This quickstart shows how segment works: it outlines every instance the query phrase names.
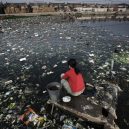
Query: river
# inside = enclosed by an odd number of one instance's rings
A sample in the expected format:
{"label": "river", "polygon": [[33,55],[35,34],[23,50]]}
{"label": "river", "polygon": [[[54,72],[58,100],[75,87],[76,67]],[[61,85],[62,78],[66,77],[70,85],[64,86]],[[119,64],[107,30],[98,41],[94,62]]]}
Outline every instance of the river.
{"label": "river", "polygon": [[[1,25],[4,30],[4,33],[0,33],[0,79],[1,83],[5,81],[12,80],[15,87],[18,87],[18,90],[24,90],[26,86],[33,90],[37,90],[40,95],[46,89],[46,85],[51,82],[56,81],[60,82],[60,74],[64,72],[68,69],[66,62],[69,58],[76,58],[81,69],[84,75],[87,82],[92,84],[99,83],[103,80],[105,80],[108,76],[107,72],[110,71],[110,63],[115,49],[119,49],[121,51],[129,51],[129,21],[95,21],[97,22],[89,21],[61,22],[57,19],[50,17],[34,17],[32,18],[28,18],[10,19],[1,21]],[[116,121],[121,129],[129,129],[129,89],[128,84],[124,80],[129,79],[129,64],[121,64],[115,63],[114,67],[114,71],[116,72],[115,78],[118,78],[118,82],[120,86],[123,91],[120,95],[118,100],[117,109],[118,120]],[[100,69],[100,66],[106,65],[104,64],[108,64],[106,68]],[[120,70],[124,67],[125,71]],[[1,90],[3,95],[5,92]],[[6,92],[9,90],[6,88]],[[20,97],[19,101],[22,99]],[[8,105],[3,105],[6,107]],[[0,107],[2,109],[5,107]]]}

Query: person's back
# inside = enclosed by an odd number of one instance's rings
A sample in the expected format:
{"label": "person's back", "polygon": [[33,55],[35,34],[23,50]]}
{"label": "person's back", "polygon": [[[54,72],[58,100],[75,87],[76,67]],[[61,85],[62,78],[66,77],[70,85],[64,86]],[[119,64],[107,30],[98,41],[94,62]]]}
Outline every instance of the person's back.
{"label": "person's back", "polygon": [[74,59],[70,59],[68,62],[68,64],[70,68],[70,70],[69,70],[64,74],[63,74],[61,78],[63,79],[61,82],[64,87],[67,91],[69,93],[74,96],[77,96],[81,94],[85,89],[85,85],[84,80],[82,76],[82,75],[79,70],[76,66],[76,60]]}

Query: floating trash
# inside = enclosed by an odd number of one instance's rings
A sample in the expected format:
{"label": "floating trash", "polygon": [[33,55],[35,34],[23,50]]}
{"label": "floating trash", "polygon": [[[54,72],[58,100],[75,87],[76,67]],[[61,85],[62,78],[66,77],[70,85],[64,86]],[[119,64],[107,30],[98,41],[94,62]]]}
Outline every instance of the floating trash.
{"label": "floating trash", "polygon": [[48,74],[47,75],[53,74],[55,72],[51,71],[46,73]]}
{"label": "floating trash", "polygon": [[51,122],[47,120],[46,116],[44,115],[45,116],[40,116],[37,114],[36,113],[33,109],[29,107],[23,115],[19,116],[19,120],[23,121],[25,125],[29,126],[30,123],[34,125],[35,127],[37,125],[38,126],[44,127],[48,127],[52,124],[50,124]]}
{"label": "floating trash", "polygon": [[65,60],[63,60],[62,63],[67,63],[67,61]]}
{"label": "floating trash", "polygon": [[70,37],[66,37],[67,40],[70,40],[72,38]]}
{"label": "floating trash", "polygon": [[56,64],[52,67],[55,68],[59,65]]}
{"label": "floating trash", "polygon": [[39,36],[38,33],[34,33],[35,37],[38,37]]}
{"label": "floating trash", "polygon": [[8,85],[12,83],[14,81],[11,80],[9,80],[5,82],[5,85]]}
{"label": "floating trash", "polygon": [[89,54],[90,57],[94,57],[96,55],[92,54]]}
{"label": "floating trash", "polygon": [[94,64],[95,63],[93,59],[90,59],[89,62],[90,63]]}
{"label": "floating trash", "polygon": [[48,67],[45,65],[41,67],[43,68],[41,69],[46,69]]}
{"label": "floating trash", "polygon": [[20,61],[23,62],[21,61],[26,61],[26,58],[21,58]]}

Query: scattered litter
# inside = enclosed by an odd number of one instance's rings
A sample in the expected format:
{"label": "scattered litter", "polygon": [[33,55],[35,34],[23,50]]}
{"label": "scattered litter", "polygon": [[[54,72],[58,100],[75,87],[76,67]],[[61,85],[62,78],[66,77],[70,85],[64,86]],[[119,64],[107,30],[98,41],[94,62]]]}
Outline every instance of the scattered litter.
{"label": "scattered litter", "polygon": [[48,91],[44,90],[46,91],[43,91],[43,95],[44,94]]}
{"label": "scattered litter", "polygon": [[70,40],[72,38],[70,37],[66,37],[66,39]]}
{"label": "scattered litter", "polygon": [[67,61],[65,60],[63,60],[62,63],[67,63]]}
{"label": "scattered litter", "polygon": [[19,120],[23,121],[25,125],[29,126],[30,123],[34,125],[34,126],[38,125],[36,126],[47,127],[48,127],[52,124],[49,124],[53,122],[49,121],[48,121],[45,115],[44,116],[40,116],[37,114],[36,113],[33,109],[29,107],[25,113],[19,117]]}
{"label": "scattered litter", "polygon": [[10,84],[14,81],[10,80],[8,81],[7,82],[6,80],[5,85],[9,85]]}
{"label": "scattered litter", "polygon": [[39,36],[38,33],[34,33],[35,37],[38,37]]}
{"label": "scattered litter", "polygon": [[54,68],[58,66],[58,65],[55,64],[53,67]]}
{"label": "scattered litter", "polygon": [[45,65],[41,67],[43,68],[41,69],[46,69],[48,67]]}
{"label": "scattered litter", "polygon": [[90,57],[94,57],[94,54],[89,54]]}
{"label": "scattered litter", "polygon": [[89,62],[90,63],[94,64],[94,60],[92,59],[90,59]]}
{"label": "scattered litter", "polygon": [[20,61],[23,62],[21,61],[26,61],[26,58],[21,58]]}
{"label": "scattered litter", "polygon": [[46,75],[49,75],[55,72],[51,71],[46,73],[48,74]]}

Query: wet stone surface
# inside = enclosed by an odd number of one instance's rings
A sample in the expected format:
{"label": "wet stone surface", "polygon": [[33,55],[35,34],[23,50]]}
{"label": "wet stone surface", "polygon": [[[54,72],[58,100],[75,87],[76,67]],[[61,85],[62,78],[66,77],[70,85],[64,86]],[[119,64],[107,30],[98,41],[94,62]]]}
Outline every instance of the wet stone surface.
{"label": "wet stone surface", "polygon": [[[121,128],[121,129],[129,127],[129,118],[128,116],[129,112],[127,109],[129,106],[129,96],[127,92],[129,89],[128,85],[129,75],[129,68],[128,61],[124,61],[120,62],[115,58],[114,66],[112,72],[110,72],[111,67],[111,61],[113,58],[113,54],[116,49],[121,53],[126,52],[126,56],[127,60],[128,60],[129,44],[129,34],[117,34],[112,31],[108,29],[108,21],[106,24],[107,28],[104,24],[99,23],[74,21],[76,22],[61,22],[53,17],[32,17],[34,18],[16,19],[4,20],[0,22],[4,33],[0,33],[0,121],[0,125],[1,129],[5,129],[10,128],[14,129],[21,128],[26,128],[23,124],[18,121],[18,116],[23,113],[26,106],[30,105],[35,107],[40,110],[44,105],[48,96],[46,92],[46,85],[51,82],[55,81],[60,82],[60,74],[68,69],[67,64],[67,60],[72,57],[76,58],[87,82],[94,84],[98,84],[104,80],[108,79],[112,77],[119,85],[123,91],[122,95],[119,96],[118,107],[118,122]],[[113,22],[109,22],[111,27],[112,23]],[[122,101],[125,105],[123,108]],[[127,98],[126,101],[122,99]],[[128,28],[128,22],[126,22]],[[101,94],[100,97],[101,100]]]}

